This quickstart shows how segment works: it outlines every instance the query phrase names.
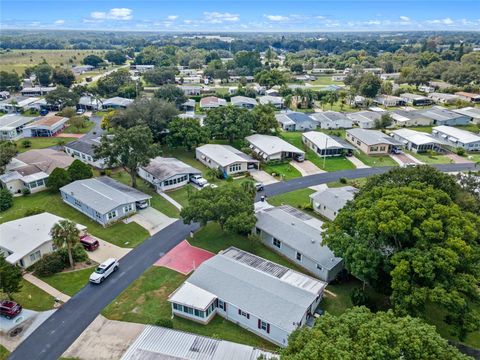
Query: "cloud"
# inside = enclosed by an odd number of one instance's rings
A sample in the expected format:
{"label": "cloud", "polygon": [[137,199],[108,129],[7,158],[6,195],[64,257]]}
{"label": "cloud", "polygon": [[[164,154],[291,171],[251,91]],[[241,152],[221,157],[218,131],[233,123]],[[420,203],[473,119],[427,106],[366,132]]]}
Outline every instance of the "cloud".
{"label": "cloud", "polygon": [[400,20],[404,22],[409,22],[411,19],[409,17],[405,16],[400,16]]}
{"label": "cloud", "polygon": [[240,18],[238,14],[234,14],[226,12],[225,13],[215,12],[205,12],[202,14],[206,17],[205,22],[216,23],[231,22],[235,22],[240,20]]}
{"label": "cloud", "polygon": [[65,20],[61,19],[57,20],[53,23],[56,25],[61,25],[65,24]]}
{"label": "cloud", "polygon": [[178,17],[178,15],[169,15],[168,17],[167,15],[167,20],[171,21],[175,21]]}
{"label": "cloud", "polygon": [[271,21],[288,21],[289,19],[289,17],[281,15],[265,15],[265,17]]}
{"label": "cloud", "polygon": [[134,17],[132,15],[133,11],[131,9],[125,8],[113,8],[106,12],[97,11],[91,12],[90,16],[94,20],[100,21],[107,20],[119,20],[123,21],[126,20],[130,20]]}
{"label": "cloud", "polygon": [[443,18],[445,19],[440,19],[428,20],[427,23],[432,24],[438,24],[449,25],[453,25],[454,23],[454,21],[450,18]]}

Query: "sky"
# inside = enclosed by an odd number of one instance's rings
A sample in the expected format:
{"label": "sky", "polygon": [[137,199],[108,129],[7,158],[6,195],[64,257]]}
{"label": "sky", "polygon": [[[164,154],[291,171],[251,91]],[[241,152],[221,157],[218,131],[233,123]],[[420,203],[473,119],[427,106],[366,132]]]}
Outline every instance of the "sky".
{"label": "sky", "polygon": [[306,1],[278,0],[223,0],[211,1],[197,0],[193,1],[181,0],[138,0],[122,1],[100,0],[29,0],[0,0],[0,29],[64,29],[136,31],[229,32],[263,31],[269,32],[322,31],[395,31],[418,30],[453,30],[480,31],[480,0],[419,0],[345,1],[341,0],[331,1],[314,0]]}

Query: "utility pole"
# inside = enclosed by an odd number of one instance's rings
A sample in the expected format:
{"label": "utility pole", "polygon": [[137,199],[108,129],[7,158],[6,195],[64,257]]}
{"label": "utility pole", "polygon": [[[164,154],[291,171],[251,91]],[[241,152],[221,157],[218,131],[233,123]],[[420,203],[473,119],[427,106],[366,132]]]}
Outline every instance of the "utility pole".
{"label": "utility pole", "polygon": [[326,135],[325,147],[324,152],[323,167],[325,171],[326,157],[327,148],[328,140],[328,136]]}

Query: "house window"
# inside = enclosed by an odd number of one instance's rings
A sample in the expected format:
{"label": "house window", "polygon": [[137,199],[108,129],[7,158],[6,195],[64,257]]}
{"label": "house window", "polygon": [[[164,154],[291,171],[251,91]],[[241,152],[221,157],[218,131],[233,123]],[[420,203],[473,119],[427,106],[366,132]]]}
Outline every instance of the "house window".
{"label": "house window", "polygon": [[125,213],[129,212],[133,210],[133,205],[131,204],[124,206],[124,213]]}
{"label": "house window", "polygon": [[231,165],[229,168],[229,171],[232,172],[240,171],[241,169],[241,165],[239,164],[233,164],[235,165]]}
{"label": "house window", "polygon": [[218,308],[223,309],[221,310],[226,311],[226,307],[227,307],[226,303],[222,300],[218,299]]}
{"label": "house window", "polygon": [[296,252],[296,258],[298,261],[302,261],[302,254],[298,252]]}
{"label": "house window", "polygon": [[275,238],[273,238],[273,245],[278,248],[280,249],[281,247],[281,241]]}
{"label": "house window", "polygon": [[107,219],[110,220],[117,217],[117,211],[115,210],[113,211],[112,211],[108,213],[107,214]]}
{"label": "house window", "polygon": [[322,267],[322,265],[321,267],[318,263],[316,266],[316,268],[321,271],[323,270]]}
{"label": "house window", "polygon": [[262,234],[261,233],[261,229],[257,228],[255,228],[257,236],[258,235]]}
{"label": "house window", "polygon": [[175,303],[173,303],[173,307],[174,309],[179,311],[183,311],[183,306]]}
{"label": "house window", "polygon": [[242,316],[248,318],[246,319],[250,319],[250,314],[240,309],[238,309],[238,314]]}
{"label": "house window", "polygon": [[30,260],[33,262],[39,259],[40,259],[41,255],[40,251],[37,251],[31,254],[30,255]]}
{"label": "house window", "polygon": [[74,204],[79,207],[81,207],[81,205],[82,205],[80,201],[76,199],[74,199]]}
{"label": "house window", "polygon": [[259,329],[264,331],[268,333],[270,333],[270,324],[263,321],[259,319],[258,320],[258,327]]}

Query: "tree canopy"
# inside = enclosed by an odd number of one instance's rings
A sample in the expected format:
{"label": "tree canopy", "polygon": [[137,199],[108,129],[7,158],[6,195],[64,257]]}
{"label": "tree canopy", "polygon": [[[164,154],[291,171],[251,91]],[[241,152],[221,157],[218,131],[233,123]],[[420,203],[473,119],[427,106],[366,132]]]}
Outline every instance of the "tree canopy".
{"label": "tree canopy", "polygon": [[75,106],[78,102],[79,98],[78,94],[59,84],[55,90],[49,92],[45,97],[46,102],[50,105],[57,106],[61,108],[65,106]]}
{"label": "tree canopy", "polygon": [[[325,242],[337,256],[344,258],[346,268],[355,276],[377,288],[391,294],[390,298],[396,313],[424,317],[427,303],[444,308],[448,315],[444,320],[453,325],[461,339],[468,332],[478,329],[480,322],[480,314],[471,306],[471,302],[479,301],[480,297],[475,284],[480,280],[480,217],[459,207],[446,191],[431,185],[446,175],[436,175],[436,170],[429,170],[425,168],[413,171],[408,169],[396,170],[369,180],[356,196],[354,201],[347,204],[339,213],[335,221],[326,225]],[[417,181],[427,174],[432,175],[423,182]],[[456,195],[456,191],[450,189],[450,193]],[[451,181],[446,180],[443,187]]]}
{"label": "tree canopy", "polygon": [[52,77],[52,81],[56,84],[61,85],[67,88],[70,88],[71,86],[75,81],[75,76],[71,70],[60,67],[56,67],[53,71]]}
{"label": "tree canopy", "polygon": [[100,57],[98,55],[90,54],[85,57],[82,62],[83,62],[84,65],[90,65],[96,67],[105,61]]}
{"label": "tree canopy", "polygon": [[0,91],[17,91],[20,89],[21,81],[20,83],[20,78],[16,72],[14,72],[0,71]]}
{"label": "tree canopy", "polygon": [[288,347],[281,351],[281,360],[382,360],[387,359],[398,360],[436,359],[441,360],[465,360],[470,359],[452,346],[435,331],[435,327],[425,324],[421,319],[409,317],[396,317],[392,311],[373,313],[365,307],[355,307],[338,316],[327,314],[317,319],[315,325],[312,329],[304,327],[294,332],[289,338]]}
{"label": "tree canopy", "polygon": [[209,110],[204,121],[204,126],[210,134],[211,138],[222,139],[226,139],[231,143],[237,139],[242,139],[247,136],[250,135],[253,128],[253,115],[247,110],[232,105],[228,105]]}
{"label": "tree canopy", "polygon": [[256,223],[256,219],[254,215],[253,197],[241,185],[233,185],[214,188],[206,187],[200,191],[194,192],[190,196],[188,205],[182,209],[180,214],[185,223],[198,222],[205,226],[210,221],[214,221],[218,223],[222,229],[230,232],[244,234],[249,233]]}
{"label": "tree canopy", "polygon": [[190,151],[193,147],[197,147],[199,145],[208,141],[208,136],[207,132],[204,127],[202,127],[197,119],[191,118],[176,118],[170,122],[168,128],[167,140],[167,144],[172,147],[186,147]]}
{"label": "tree canopy", "polygon": [[15,143],[8,141],[0,141],[0,173],[3,173],[5,169],[5,166],[10,163],[11,159],[16,155],[17,151],[15,144]]}
{"label": "tree canopy", "polygon": [[22,273],[21,269],[17,266],[13,265],[6,261],[5,257],[0,253],[0,291],[6,294],[11,300],[13,294],[19,292],[22,287],[21,280],[22,282]]}
{"label": "tree canopy", "polygon": [[71,181],[73,181],[91,178],[94,175],[90,166],[77,159],[72,162],[72,164],[68,167],[67,171],[69,175]]}
{"label": "tree canopy", "polygon": [[155,97],[175,104],[177,107],[184,103],[187,99],[182,89],[172,84],[168,84],[159,87],[154,93]]}
{"label": "tree canopy", "polygon": [[124,168],[129,174],[131,178],[131,185],[136,188],[136,180],[137,172],[139,167],[149,165],[150,159],[159,155],[160,151],[159,147],[153,143],[152,133],[148,127],[139,125],[126,129],[120,127],[116,129],[111,136],[106,134],[102,136],[100,145],[94,147],[95,159],[104,159],[108,165],[113,167],[120,166]]}

